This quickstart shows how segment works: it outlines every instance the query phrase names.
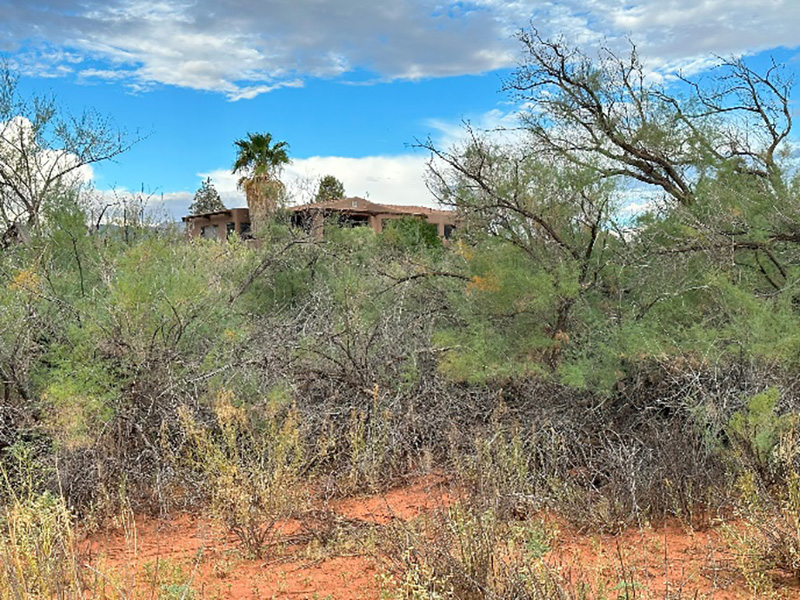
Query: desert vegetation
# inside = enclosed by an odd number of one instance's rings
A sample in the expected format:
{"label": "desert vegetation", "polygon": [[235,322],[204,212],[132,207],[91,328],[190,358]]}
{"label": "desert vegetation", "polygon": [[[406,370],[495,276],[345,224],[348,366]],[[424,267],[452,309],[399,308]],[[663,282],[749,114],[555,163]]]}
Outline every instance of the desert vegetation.
{"label": "desert vegetation", "polygon": [[[737,587],[752,597],[790,596],[800,571],[799,365],[800,181],[792,148],[790,89],[779,64],[759,73],[738,60],[720,63],[713,81],[684,81],[684,95],[672,95],[648,78],[635,52],[588,57],[564,43],[521,32],[522,62],[506,88],[526,109],[515,132],[466,131],[462,145],[450,149],[420,142],[431,154],[429,185],[439,201],[459,212],[457,237],[445,245],[419,221],[400,220],[378,236],[366,228],[327,227],[322,239],[294,228],[280,207],[265,211],[254,242],[187,240],[176,229],[129,218],[129,205],[98,207],[92,193],[69,181],[49,182],[29,199],[18,181],[22,147],[4,145],[0,159],[0,202],[26,233],[3,238],[0,271],[0,598],[201,597],[189,569],[153,565],[140,582],[83,555],[81,539],[107,527],[131,533],[134,515],[204,515],[232,536],[243,557],[265,561],[300,547],[321,552],[345,545],[375,559],[386,595],[402,598],[702,598],[690,589],[654,594],[631,577],[621,552],[616,586],[548,560],[561,528],[611,537],[663,523],[693,531],[722,531]],[[448,488],[447,501],[418,518],[368,525],[338,516],[331,504],[364,493],[381,493],[432,474]],[[113,136],[99,150],[111,157],[126,144]],[[6,95],[14,96],[13,78],[5,77]]]}

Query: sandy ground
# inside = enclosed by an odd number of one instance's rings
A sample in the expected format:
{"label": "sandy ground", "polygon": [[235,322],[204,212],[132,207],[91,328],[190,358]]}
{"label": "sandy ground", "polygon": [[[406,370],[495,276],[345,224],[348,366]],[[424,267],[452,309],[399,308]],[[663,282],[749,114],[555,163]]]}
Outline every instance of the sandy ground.
{"label": "sandy ground", "polygon": [[[281,525],[284,542],[274,550],[268,560],[252,560],[243,553],[236,539],[208,520],[184,515],[166,519],[137,518],[121,529],[94,535],[84,541],[87,559],[111,584],[125,589],[127,597],[181,599],[229,598],[256,599],[280,598],[353,600],[391,597],[391,583],[383,573],[380,561],[380,537],[373,532],[391,522],[408,521],[451,502],[447,487],[438,478],[428,478],[381,495],[353,498],[330,503],[313,518],[336,522],[349,534],[326,546],[307,534],[299,521]],[[557,534],[550,542],[545,561],[572,583],[588,582],[590,599],[602,591],[604,597],[676,600],[698,598],[721,600],[768,597],[800,598],[797,580],[778,573],[766,574],[777,591],[755,593],[737,567],[737,556],[723,527],[694,532],[677,523],[634,529],[615,535],[583,535],[552,516],[542,516]]]}

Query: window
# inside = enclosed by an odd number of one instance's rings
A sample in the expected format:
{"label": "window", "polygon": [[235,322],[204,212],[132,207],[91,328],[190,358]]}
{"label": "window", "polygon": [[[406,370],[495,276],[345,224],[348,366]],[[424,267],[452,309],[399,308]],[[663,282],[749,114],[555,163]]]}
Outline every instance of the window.
{"label": "window", "polygon": [[444,227],[444,238],[450,240],[453,235],[456,229],[456,226],[451,224],[445,224]]}
{"label": "window", "polygon": [[240,222],[240,236],[244,239],[248,239],[252,238],[251,227],[251,222]]}
{"label": "window", "polygon": [[233,222],[230,222],[226,223],[226,238],[230,238],[233,233],[235,233],[235,223]]}
{"label": "window", "polygon": [[305,212],[296,212],[291,214],[291,222],[292,226],[296,228],[301,229],[307,233],[311,231],[312,226],[313,222],[313,217]]}
{"label": "window", "polygon": [[201,237],[205,239],[217,239],[218,232],[217,231],[217,227],[213,225],[209,225],[201,228]]}
{"label": "window", "polygon": [[338,222],[340,227],[350,227],[369,226],[369,215],[341,213],[338,217]]}

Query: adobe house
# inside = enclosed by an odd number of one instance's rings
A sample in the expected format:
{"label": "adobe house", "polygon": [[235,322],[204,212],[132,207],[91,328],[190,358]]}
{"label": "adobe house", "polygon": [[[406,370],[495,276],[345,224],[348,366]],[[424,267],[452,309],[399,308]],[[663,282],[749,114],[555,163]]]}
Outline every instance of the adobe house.
{"label": "adobe house", "polygon": [[226,240],[234,231],[243,238],[251,237],[251,224],[248,208],[234,208],[215,212],[196,215],[190,215],[182,217],[182,221],[186,224],[186,235],[189,239],[199,237],[209,239]]}
{"label": "adobe house", "polygon": [[453,211],[432,209],[426,207],[377,204],[359,197],[350,197],[338,200],[294,206],[288,209],[292,214],[292,221],[296,226],[301,227],[318,235],[322,235],[322,227],[325,220],[335,218],[342,227],[368,226],[376,233],[382,233],[388,221],[405,217],[412,217],[423,219],[436,226],[439,237],[443,239],[449,239],[456,227],[456,216]]}
{"label": "adobe house", "polygon": [[[295,206],[287,208],[293,224],[318,236],[322,235],[324,221],[335,219],[341,227],[368,226],[376,233],[382,233],[388,221],[405,217],[413,217],[426,220],[436,226],[439,237],[443,239],[449,239],[458,224],[454,211],[433,209],[425,207],[415,206],[386,205],[374,203],[359,197],[351,197],[332,201]],[[181,219],[186,223],[186,238],[198,237],[224,240],[234,231],[244,238],[251,236],[251,226],[248,208],[237,208],[206,214],[185,216]]]}

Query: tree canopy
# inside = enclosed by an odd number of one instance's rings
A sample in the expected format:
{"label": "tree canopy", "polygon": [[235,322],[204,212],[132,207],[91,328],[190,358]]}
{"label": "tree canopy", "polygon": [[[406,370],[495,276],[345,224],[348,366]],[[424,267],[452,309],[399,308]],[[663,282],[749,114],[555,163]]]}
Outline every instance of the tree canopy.
{"label": "tree canopy", "polygon": [[237,154],[233,167],[233,173],[242,175],[238,183],[245,193],[252,220],[256,223],[261,221],[277,207],[284,192],[284,187],[279,178],[282,167],[290,162],[288,154],[289,145],[283,141],[274,142],[271,133],[248,133],[247,138],[236,140]]}
{"label": "tree canopy", "polygon": [[60,189],[68,188],[84,179],[86,166],[112,159],[127,150],[136,141],[117,128],[111,119],[89,109],[79,114],[70,114],[61,107],[52,96],[35,95],[31,97],[24,97],[18,88],[18,77],[4,64],[0,63],[0,228],[5,230],[19,223],[38,226],[44,203]]}
{"label": "tree canopy", "polygon": [[210,177],[201,182],[201,187],[195,193],[193,201],[189,208],[189,214],[196,215],[225,210],[226,208],[218,192],[214,186]]}
{"label": "tree canopy", "polygon": [[271,133],[248,133],[247,138],[236,140],[234,143],[237,148],[237,154],[233,168],[233,174],[241,173],[245,177],[251,177],[257,175],[265,175],[272,177],[279,175],[282,167],[290,162],[288,154],[289,144],[283,141],[273,142]]}
{"label": "tree canopy", "polygon": [[[798,319],[800,264],[800,181],[788,145],[791,135],[790,80],[776,63],[759,73],[739,59],[723,60],[705,80],[682,80],[683,94],[672,92],[648,76],[634,46],[624,56],[605,48],[595,58],[559,39],[549,41],[532,29],[518,34],[524,48],[521,63],[504,86],[523,107],[520,134],[511,140],[467,127],[465,142],[448,150],[424,143],[432,153],[429,186],[440,201],[457,209],[466,221],[460,230],[471,278],[465,321],[443,338],[450,349],[445,364],[465,373],[506,372],[509,363],[536,370],[545,365],[565,381],[585,383],[604,372],[610,382],[622,370],[621,357],[636,352],[644,356],[678,351],[717,356],[743,349],[765,356],[788,356],[777,330],[791,331]],[[746,318],[763,319],[770,313],[771,325],[754,331]]]}
{"label": "tree canopy", "polygon": [[338,200],[345,197],[345,189],[343,183],[333,175],[325,175],[320,181],[314,201],[317,202],[323,202],[335,200]]}

